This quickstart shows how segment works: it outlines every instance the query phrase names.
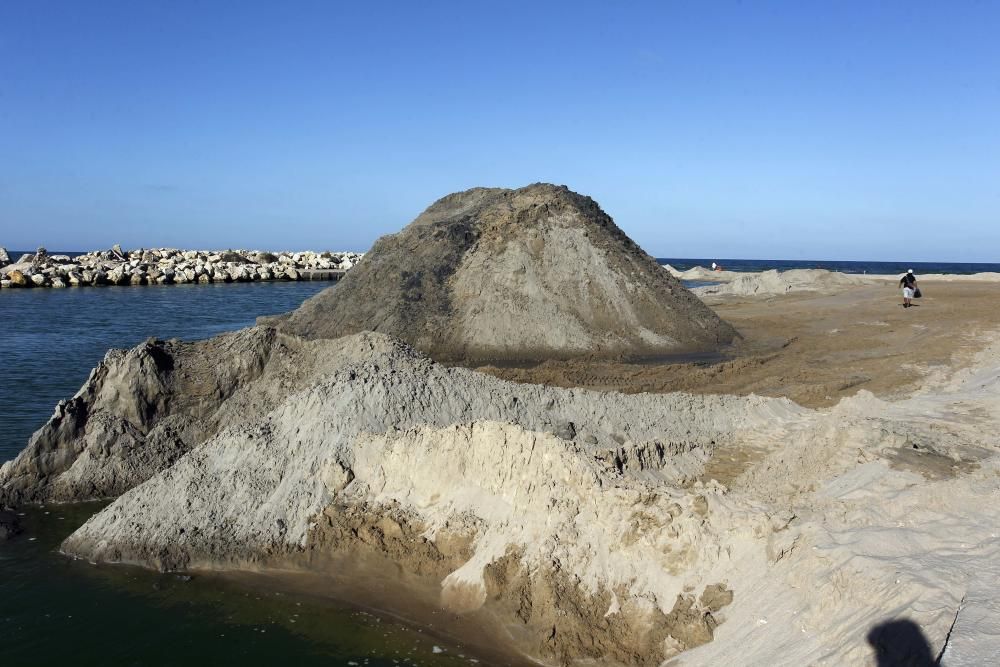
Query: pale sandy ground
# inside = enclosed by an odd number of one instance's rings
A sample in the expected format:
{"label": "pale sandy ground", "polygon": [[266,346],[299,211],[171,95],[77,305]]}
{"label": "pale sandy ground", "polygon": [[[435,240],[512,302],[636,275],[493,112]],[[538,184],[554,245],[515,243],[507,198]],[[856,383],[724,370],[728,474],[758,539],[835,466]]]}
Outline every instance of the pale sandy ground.
{"label": "pale sandy ground", "polygon": [[[911,619],[930,636],[930,657],[946,665],[992,664],[1000,649],[1000,605],[994,595],[1000,584],[1000,475],[997,464],[998,380],[1000,373],[1000,284],[981,275],[967,280],[954,276],[919,281],[924,295],[913,308],[903,309],[895,281],[837,288],[837,293],[798,292],[784,295],[705,297],[745,338],[732,360],[692,369],[686,365],[548,363],[532,369],[485,369],[508,379],[625,391],[683,391],[787,397],[807,407],[828,407],[805,418],[776,418],[787,431],[785,439],[761,438],[757,446],[725,447],[708,463],[700,479],[720,481],[738,495],[789,507],[800,527],[787,547],[796,554],[784,576],[780,567],[745,576],[744,593],[710,643],[677,657],[679,665],[732,664],[736,645],[761,664],[875,664],[877,658],[860,638],[880,622]],[[872,428],[879,424],[884,442],[874,445]]]}
{"label": "pale sandy ground", "polygon": [[1000,282],[920,280],[924,296],[910,309],[902,308],[900,294],[894,283],[842,288],[838,294],[802,292],[770,297],[726,297],[708,301],[720,316],[736,327],[744,339],[726,362],[697,364],[548,362],[532,368],[480,369],[507,379],[561,386],[636,392],[690,391],[700,393],[756,394],[787,397],[807,407],[829,406],[863,388],[881,397],[901,395],[935,370],[966,364],[993,331],[1000,330]]}

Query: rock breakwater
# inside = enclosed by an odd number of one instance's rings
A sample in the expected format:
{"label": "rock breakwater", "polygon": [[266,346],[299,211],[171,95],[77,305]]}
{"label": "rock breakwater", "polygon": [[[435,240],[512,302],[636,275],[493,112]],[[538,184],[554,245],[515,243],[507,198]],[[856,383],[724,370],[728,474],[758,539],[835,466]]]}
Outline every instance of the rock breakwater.
{"label": "rock breakwater", "polygon": [[42,247],[32,254],[25,254],[12,263],[5,249],[0,248],[0,288],[65,287],[109,285],[125,286],[285,280],[324,279],[337,279],[359,262],[363,254],[350,252],[270,252],[250,250],[203,251],[163,248],[126,251],[116,244],[111,250],[95,251],[71,257],[67,255],[51,255]]}

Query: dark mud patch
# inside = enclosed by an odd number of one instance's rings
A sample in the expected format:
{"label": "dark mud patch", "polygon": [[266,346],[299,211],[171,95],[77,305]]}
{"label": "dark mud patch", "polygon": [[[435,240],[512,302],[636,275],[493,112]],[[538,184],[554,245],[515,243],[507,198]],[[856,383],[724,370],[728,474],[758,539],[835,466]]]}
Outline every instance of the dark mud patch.
{"label": "dark mud patch", "polygon": [[981,467],[978,460],[969,456],[957,460],[926,447],[916,444],[911,444],[905,446],[893,448],[883,451],[882,455],[892,468],[918,474],[931,481],[945,480],[973,472]]}
{"label": "dark mud patch", "polygon": [[754,464],[763,459],[767,452],[762,448],[728,445],[718,447],[714,450],[710,459],[705,465],[702,474],[696,479],[704,483],[713,479],[726,486],[731,486],[735,480]]}

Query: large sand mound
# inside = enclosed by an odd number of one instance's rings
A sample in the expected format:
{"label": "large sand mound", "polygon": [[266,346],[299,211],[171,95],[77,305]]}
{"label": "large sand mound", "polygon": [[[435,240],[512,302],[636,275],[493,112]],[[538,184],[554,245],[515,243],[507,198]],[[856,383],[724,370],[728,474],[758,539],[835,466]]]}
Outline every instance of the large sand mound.
{"label": "large sand mound", "polygon": [[553,185],[538,184],[515,190],[478,188],[440,198],[401,232],[381,238],[340,284],[319,294],[277,323],[281,330],[308,338],[332,338],[367,330],[391,334],[438,359],[511,360],[579,356],[655,355],[716,349],[732,340],[734,331],[635,244],[592,199]]}
{"label": "large sand mound", "polygon": [[[328,554],[388,558],[409,575],[437,583],[442,607],[465,615],[490,612],[519,649],[552,663],[655,664],[682,651],[681,664],[871,664],[867,634],[882,623],[906,618],[920,626],[934,656],[947,646],[948,665],[979,664],[996,649],[989,633],[1000,561],[995,497],[998,466],[993,434],[1000,423],[1000,349],[989,349],[973,367],[891,404],[864,392],[830,410],[810,411],[784,399],[676,394],[631,396],[517,384],[432,362],[400,342],[375,333],[314,342],[257,328],[197,344],[149,343],[128,353],[111,354],[72,403],[59,411],[21,457],[0,469],[0,488],[21,488],[33,476],[41,498],[82,499],[142,451],[157,459],[127,484],[137,484],[68,538],[64,550],[89,560],[134,563],[157,568],[314,567]],[[188,401],[186,377],[210,388],[199,402]],[[106,436],[109,424],[135,437],[117,449]],[[221,368],[242,366],[246,381],[230,384]],[[180,447],[187,455],[162,456]]]}

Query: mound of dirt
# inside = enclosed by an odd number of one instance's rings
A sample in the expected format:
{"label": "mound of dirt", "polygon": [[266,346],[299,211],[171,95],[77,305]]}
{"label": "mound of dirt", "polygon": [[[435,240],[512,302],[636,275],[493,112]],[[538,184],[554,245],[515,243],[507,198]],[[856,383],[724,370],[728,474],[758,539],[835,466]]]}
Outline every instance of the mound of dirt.
{"label": "mound of dirt", "polygon": [[696,287],[693,291],[700,296],[772,296],[801,291],[835,291],[839,288],[872,284],[875,280],[884,280],[882,276],[877,277],[837,272],[820,269],[795,269],[786,271],[771,270],[758,273],[737,274],[737,276],[724,284]]}
{"label": "mound of dirt", "polygon": [[[691,487],[720,443],[784,434],[770,425],[804,412],[788,400],[753,397],[607,394],[510,383],[465,369],[438,365],[391,337],[367,333],[335,340],[306,341],[260,328],[189,344],[149,344],[111,358],[80,392],[75,432],[61,427],[68,419],[58,415],[43,429],[46,434],[0,474],[0,488],[13,475],[20,489],[35,472],[36,499],[65,500],[91,497],[86,481],[103,486],[107,470],[126,468],[136,452],[188,452],[177,459],[157,455],[159,473],[150,465],[129,480],[133,487],[66,541],[65,552],[96,562],[132,563],[160,569],[313,568],[326,557],[387,557],[409,575],[425,577],[439,590],[438,605],[451,613],[494,612],[522,651],[560,665],[587,658],[606,664],[658,664],[668,655],[710,641],[730,602],[731,554],[762,554],[772,521],[767,511],[729,504],[722,491]],[[190,409],[188,378],[211,382],[212,372],[199,361],[212,353],[221,361],[256,360],[244,384],[206,396],[201,415]],[[151,435],[111,449],[90,426],[114,417],[122,432],[153,433],[182,418],[192,436],[179,448]],[[119,395],[130,386],[159,387],[160,409],[155,420]],[[60,468],[34,466],[60,451]],[[711,599],[724,586],[722,605]]]}
{"label": "mound of dirt", "polygon": [[715,315],[621,231],[597,203],[562,186],[537,184],[515,190],[477,188],[441,198],[399,233],[379,239],[368,254],[338,285],[321,293],[287,316],[265,320],[285,332],[308,338],[334,338],[367,330],[394,335],[439,360],[536,360],[590,355],[599,357],[659,355],[718,349],[737,336],[734,330]]}
{"label": "mound of dirt", "polygon": [[[938,390],[889,404],[864,391],[829,410],[812,411],[778,398],[604,393],[512,383],[432,362],[396,340],[375,333],[313,342],[250,328],[221,341],[133,350],[146,386],[162,386],[160,412],[186,418],[205,438],[93,517],[62,545],[65,552],[91,561],[131,563],[162,569],[308,569],[321,572],[327,557],[357,561],[379,556],[434,590],[440,610],[463,615],[482,613],[526,655],[550,664],[657,664],[686,650],[678,664],[774,663],[780,654],[796,664],[865,664],[869,649],[853,639],[905,607],[937,654],[962,635],[977,643],[987,641],[977,619],[988,613],[999,547],[984,537],[996,523],[998,512],[985,500],[996,488],[995,428],[1000,348]],[[65,430],[0,472],[27,471],[28,459],[62,451],[66,472],[45,471],[37,482],[56,490],[86,487],[60,484],[61,478],[101,480],[91,457],[102,455],[107,468],[127,454],[88,439],[89,426],[82,423],[81,439]],[[198,359],[211,352],[221,361],[258,359],[247,383],[206,401],[212,410],[199,415],[181,396],[188,388],[174,373],[199,372]],[[141,430],[158,426],[117,398],[120,383],[112,370],[94,375],[83,392],[88,415],[106,412]],[[941,556],[963,543],[963,559]],[[164,440],[148,438],[142,447],[159,447]]]}
{"label": "mound of dirt", "polygon": [[683,271],[677,269],[669,264],[665,264],[664,267],[671,275],[681,280],[713,282],[727,282],[743,274],[739,272],[724,270],[714,270],[700,266],[696,266]]}

